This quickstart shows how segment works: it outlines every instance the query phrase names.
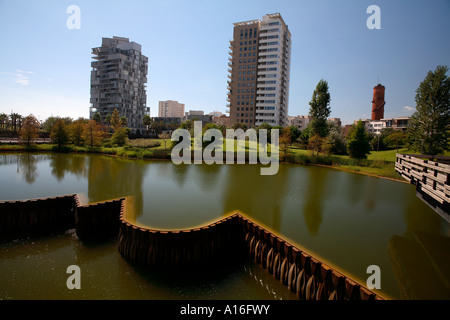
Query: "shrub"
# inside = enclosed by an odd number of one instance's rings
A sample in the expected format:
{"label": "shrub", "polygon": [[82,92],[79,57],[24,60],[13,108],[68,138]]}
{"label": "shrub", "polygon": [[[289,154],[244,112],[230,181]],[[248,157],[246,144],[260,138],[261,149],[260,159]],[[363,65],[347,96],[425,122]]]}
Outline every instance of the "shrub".
{"label": "shrub", "polygon": [[124,146],[128,141],[128,137],[127,130],[124,129],[124,128],[120,128],[122,129],[119,129],[114,133],[112,137],[112,141],[113,143],[118,145],[119,146]]}

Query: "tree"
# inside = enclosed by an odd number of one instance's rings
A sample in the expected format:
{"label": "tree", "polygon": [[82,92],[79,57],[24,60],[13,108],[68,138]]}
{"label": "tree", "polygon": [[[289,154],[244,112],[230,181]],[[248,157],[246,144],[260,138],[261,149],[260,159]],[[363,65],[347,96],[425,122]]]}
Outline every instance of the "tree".
{"label": "tree", "polygon": [[54,125],[59,118],[58,117],[50,116],[44,121],[42,125],[43,131],[47,133],[48,134],[50,134]]}
{"label": "tree", "polygon": [[0,116],[0,128],[2,131],[6,131],[9,124],[9,118],[7,114],[3,113],[1,113]]}
{"label": "tree", "polygon": [[247,129],[247,125],[243,123],[239,122],[236,122],[236,123],[232,125],[232,129],[236,130],[239,129],[243,129],[245,132]]}
{"label": "tree", "polygon": [[106,125],[110,125],[111,123],[111,114],[108,114],[105,118],[105,123]]}
{"label": "tree", "polygon": [[291,146],[292,144],[292,143],[296,142],[299,137],[300,137],[301,133],[301,132],[297,126],[294,126],[292,125],[288,127],[290,131],[291,137]]}
{"label": "tree", "polygon": [[279,144],[281,148],[282,149],[280,149],[283,155],[283,161],[285,160],[287,155],[288,155],[289,147],[291,144],[292,139],[292,135],[291,131],[289,127],[287,127],[282,129],[281,134],[279,140]]}
{"label": "tree", "polygon": [[120,119],[122,127],[126,127],[127,125],[128,120],[127,119],[125,116],[122,116]]}
{"label": "tree", "polygon": [[324,138],[321,137],[317,134],[314,135],[309,138],[308,149],[312,150],[314,156],[315,151],[318,155],[322,150],[322,146],[324,142]]}
{"label": "tree", "polygon": [[99,114],[98,112],[94,114],[93,120],[97,122],[98,123],[102,122],[101,121],[100,112]]}
{"label": "tree", "polygon": [[370,140],[369,136],[365,130],[363,122],[360,119],[354,127],[350,130],[347,146],[347,150],[350,157],[357,159],[365,159],[370,152],[371,148],[369,144]]}
{"label": "tree", "polygon": [[50,136],[51,139],[54,144],[57,144],[58,148],[59,148],[64,145],[66,145],[69,141],[69,134],[67,125],[64,119],[58,119],[53,126]]}
{"label": "tree", "polygon": [[306,149],[308,148],[309,142],[311,135],[311,127],[309,126],[306,127],[301,133],[298,139],[297,140],[299,143],[301,147],[301,148]]}
{"label": "tree", "polygon": [[164,128],[164,123],[161,119],[160,121],[153,122],[152,124],[152,128],[156,134],[157,134],[161,133]]}
{"label": "tree", "polygon": [[149,128],[151,125],[153,121],[151,117],[148,115],[144,115],[143,120],[143,125],[145,125],[147,129],[147,136],[149,133]]}
{"label": "tree", "polygon": [[311,123],[312,135],[319,135],[322,139],[328,135],[329,128],[327,120],[331,112],[330,103],[330,94],[328,91],[328,83],[324,79],[320,80],[315,89],[311,101],[309,102],[310,108],[309,114],[313,119]]}
{"label": "tree", "polygon": [[113,113],[112,113],[110,121],[110,125],[112,126],[114,131],[118,131],[122,126],[122,122],[118,111],[117,109],[114,109]]}
{"label": "tree", "polygon": [[416,91],[416,111],[412,116],[410,127],[407,130],[409,146],[412,150],[420,152],[423,154],[435,155],[440,154],[449,149],[448,142],[449,137],[450,109],[450,79],[446,74],[448,70],[448,66],[438,66],[433,73],[431,70],[420,84]]}
{"label": "tree", "polygon": [[118,128],[111,138],[113,143],[118,145],[119,146],[124,146],[128,141],[128,133],[127,129],[123,128]]}
{"label": "tree", "polygon": [[392,133],[384,138],[383,141],[383,145],[385,145],[387,149],[397,149],[397,150],[404,145],[407,138],[406,132],[402,131],[398,131],[393,133]]}
{"label": "tree", "polygon": [[38,136],[38,133],[40,125],[39,121],[34,116],[30,114],[30,115],[24,118],[20,132],[20,138],[23,144],[24,143],[28,147],[32,145],[35,141]]}
{"label": "tree", "polygon": [[169,139],[170,139],[170,135],[167,133],[162,133],[158,135],[158,136],[159,139],[163,139],[164,143],[164,150],[166,150],[166,140]]}
{"label": "tree", "polygon": [[89,120],[85,126],[83,137],[85,144],[91,148],[98,146],[101,144],[103,134],[100,125],[94,120]]}
{"label": "tree", "polygon": [[329,125],[330,130],[326,140],[326,146],[325,148],[328,153],[339,155],[343,155],[347,154],[347,146],[343,132],[341,126],[334,122],[330,122]]}
{"label": "tree", "polygon": [[20,114],[16,113],[11,113],[10,118],[10,122],[13,130],[16,134],[19,130],[20,132],[22,117]]}
{"label": "tree", "polygon": [[85,119],[80,118],[69,125],[69,133],[71,142],[77,146],[81,145],[83,141],[83,136],[85,128],[86,123]]}

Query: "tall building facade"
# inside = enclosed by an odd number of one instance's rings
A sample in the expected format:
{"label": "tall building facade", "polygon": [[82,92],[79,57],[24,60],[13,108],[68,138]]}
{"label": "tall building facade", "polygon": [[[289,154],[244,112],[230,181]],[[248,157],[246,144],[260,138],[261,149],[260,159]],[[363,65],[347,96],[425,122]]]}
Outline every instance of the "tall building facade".
{"label": "tall building facade", "polygon": [[273,126],[279,125],[288,126],[288,115],[289,93],[291,47],[291,34],[287,26],[279,13],[265,15],[261,20],[254,20],[234,23],[233,39],[230,43],[228,94],[227,98],[230,116],[230,123],[243,123],[250,127],[259,125],[263,123],[267,123]]}
{"label": "tall building facade", "polygon": [[176,101],[168,100],[166,101],[159,101],[158,117],[183,117],[185,114],[185,105]]}
{"label": "tall building facade", "polygon": [[385,87],[380,84],[379,84],[373,88],[372,113],[371,118],[371,120],[380,120],[384,118],[385,95]]}
{"label": "tall building facade", "polygon": [[102,46],[92,49],[93,58],[91,76],[91,100],[90,114],[91,120],[94,116],[98,112],[103,123],[107,116],[117,109],[121,117],[126,117],[127,121],[127,126],[131,129],[133,134],[139,134],[144,132],[143,117],[150,114],[150,110],[146,105],[146,87],[148,67],[148,58],[141,53],[141,45],[134,42],[130,42],[128,38],[118,37],[114,36],[113,38],[102,38]]}

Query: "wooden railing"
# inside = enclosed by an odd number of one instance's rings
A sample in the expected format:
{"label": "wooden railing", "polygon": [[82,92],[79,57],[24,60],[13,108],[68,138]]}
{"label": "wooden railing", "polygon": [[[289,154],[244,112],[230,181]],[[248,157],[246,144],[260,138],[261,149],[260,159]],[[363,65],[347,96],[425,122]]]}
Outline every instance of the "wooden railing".
{"label": "wooden railing", "polygon": [[450,165],[446,163],[449,159],[448,157],[439,157],[439,162],[433,161],[428,159],[436,159],[436,157],[415,155],[400,154],[396,154],[397,159],[395,166],[396,171],[405,179],[416,186],[417,195],[450,223]]}

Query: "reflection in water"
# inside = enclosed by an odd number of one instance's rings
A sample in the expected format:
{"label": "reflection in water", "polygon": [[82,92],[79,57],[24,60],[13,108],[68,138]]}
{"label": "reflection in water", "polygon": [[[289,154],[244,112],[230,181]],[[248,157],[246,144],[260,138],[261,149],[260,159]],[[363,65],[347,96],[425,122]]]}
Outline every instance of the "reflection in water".
{"label": "reflection in water", "polygon": [[193,174],[198,181],[197,185],[199,186],[202,191],[206,192],[209,190],[215,189],[222,178],[220,175],[222,170],[224,167],[223,165],[214,164],[210,165],[202,166],[195,165]]}
{"label": "reflection in water", "polygon": [[239,210],[270,227],[275,231],[279,232],[281,229],[281,210],[288,188],[290,182],[290,178],[288,174],[288,168],[280,166],[277,175],[267,176],[260,175],[260,166],[254,165],[226,165],[227,173],[223,190],[222,200],[225,214],[234,210]]}
{"label": "reflection in water", "polygon": [[357,174],[350,174],[348,175],[347,184],[347,188],[348,192],[346,193],[347,199],[350,203],[350,204],[355,205],[361,200],[361,194],[364,194],[364,176]]}
{"label": "reflection in water", "polygon": [[38,175],[37,170],[37,164],[38,160],[33,155],[29,154],[23,154],[18,157],[18,163],[17,170],[18,174],[21,170],[24,180],[29,184],[33,184],[35,181]]}
{"label": "reflection in water", "polygon": [[144,200],[143,196],[142,183],[146,173],[146,167],[139,161],[132,161],[122,160],[106,157],[89,157],[88,162],[88,182],[89,180],[88,194],[89,202],[96,202],[129,196],[133,196],[136,215],[142,214]]}
{"label": "reflection in water", "polygon": [[400,295],[402,299],[450,299],[450,228],[448,224],[443,224],[443,219],[437,214],[429,209],[426,204],[420,201],[418,203],[410,201],[405,201],[403,215],[406,226],[403,236],[397,235],[392,236],[389,242],[389,254],[391,265],[399,287]]}
{"label": "reflection in water", "polygon": [[87,176],[88,170],[86,164],[86,156],[82,155],[78,155],[76,154],[68,156],[64,154],[52,154],[50,157],[51,161],[50,162],[50,166],[52,169],[52,175],[56,177],[58,181],[62,181],[64,178],[66,173],[74,174],[77,178],[82,178]]}
{"label": "reflection in water", "polygon": [[305,180],[308,181],[308,185],[306,199],[304,203],[303,212],[304,219],[308,229],[310,235],[317,235],[322,221],[322,208],[324,204],[323,197],[326,193],[324,192],[326,187],[326,179],[328,171],[324,170],[310,170],[308,173],[308,179]]}
{"label": "reflection in water", "polygon": [[[75,193],[86,193],[89,203],[129,196],[139,222],[159,228],[184,228],[199,225],[235,210],[239,210],[310,251],[315,252],[337,266],[365,281],[367,265],[378,264],[382,270],[382,292],[394,298],[411,297],[413,292],[428,292],[417,288],[423,285],[424,274],[441,282],[428,287],[435,293],[448,291],[446,270],[450,270],[449,245],[450,227],[443,219],[416,197],[414,187],[410,185],[322,168],[290,165],[281,165],[275,176],[260,176],[260,165],[174,165],[170,162],[126,160],[95,155],[61,154],[14,154],[0,155],[1,199],[23,199]],[[119,269],[128,267],[118,256],[108,254],[110,248],[101,246],[86,248],[68,242],[61,259],[61,243],[56,240],[48,242],[48,251],[46,243],[34,253],[25,255],[35,261],[46,255],[53,261],[60,259],[72,265],[74,251],[82,263],[90,264],[99,259],[96,267],[100,273],[105,269],[116,278],[120,278],[118,288],[129,280]],[[0,258],[0,269],[10,273],[11,265],[23,271],[30,269],[30,264],[23,263],[24,255],[11,248],[9,255],[13,263]],[[127,289],[133,297],[143,296],[156,298],[178,296],[161,284],[158,293],[150,294]],[[149,290],[153,288],[146,280],[133,275],[133,279]],[[39,269],[46,268],[46,263],[39,263]],[[114,296],[128,298],[117,291]],[[7,290],[14,291],[12,280]],[[204,294],[212,294],[213,290],[205,289]],[[234,279],[234,285],[239,282],[240,275]],[[51,277],[51,271],[45,271],[46,276]]]}
{"label": "reflection in water", "polygon": [[176,165],[172,166],[171,170],[169,170],[171,174],[170,178],[172,178],[172,180],[177,182],[179,188],[183,187],[185,183],[188,171],[193,166],[185,164],[179,164],[181,165]]}

